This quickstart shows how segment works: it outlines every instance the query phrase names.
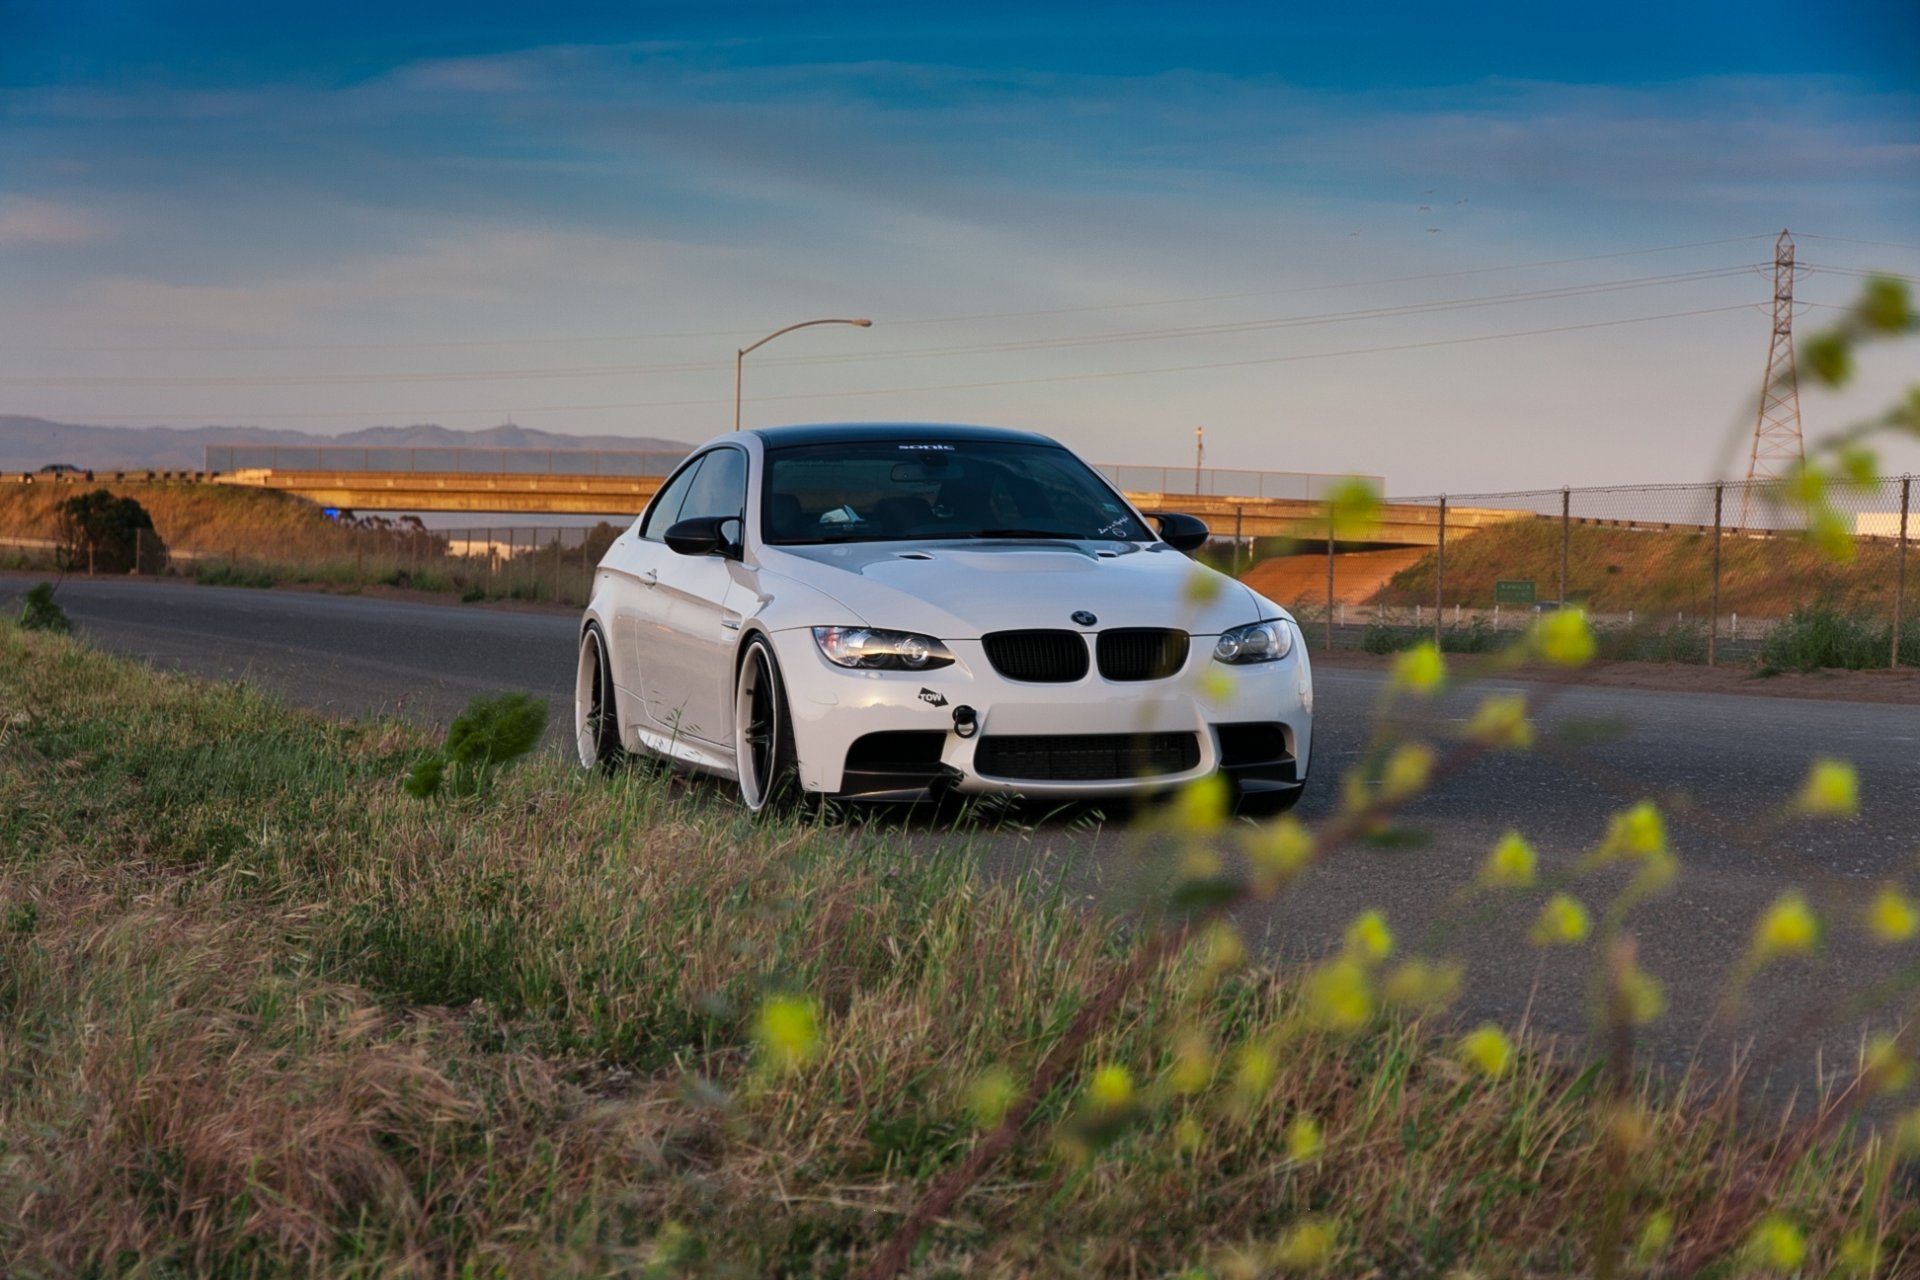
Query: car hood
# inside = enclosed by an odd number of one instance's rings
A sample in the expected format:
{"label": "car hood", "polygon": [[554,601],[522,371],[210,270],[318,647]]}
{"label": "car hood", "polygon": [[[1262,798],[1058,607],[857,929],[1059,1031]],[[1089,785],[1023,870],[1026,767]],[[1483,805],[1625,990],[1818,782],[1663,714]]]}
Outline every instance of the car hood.
{"label": "car hood", "polygon": [[782,618],[778,626],[824,625],[842,621],[925,633],[947,640],[976,639],[988,632],[1020,628],[1079,629],[1070,615],[1083,610],[1097,617],[1096,628],[1174,626],[1201,636],[1285,612],[1241,584],[1165,547],[1055,540],[937,541],[767,547],[762,569],[795,579],[833,598],[857,614],[857,618]]}

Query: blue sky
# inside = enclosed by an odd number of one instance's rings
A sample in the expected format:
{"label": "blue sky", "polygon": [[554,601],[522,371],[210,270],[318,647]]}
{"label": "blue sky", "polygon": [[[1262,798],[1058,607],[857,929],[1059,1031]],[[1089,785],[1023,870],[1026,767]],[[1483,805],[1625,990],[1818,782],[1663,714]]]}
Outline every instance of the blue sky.
{"label": "blue sky", "polygon": [[[1817,326],[1872,267],[1920,274],[1920,18],[1911,4],[1369,5],[1288,13],[1288,6],[971,6],[964,12],[893,5],[334,6],[289,15],[271,6],[0,3],[0,411],[122,424],[250,423],[331,431],[414,420],[704,438],[731,420],[732,351],[779,325],[819,315],[871,315],[873,329],[810,329],[749,357],[748,422],[886,417],[1001,422],[1045,429],[1101,460],[1186,463],[1198,424],[1218,465],[1380,473],[1400,492],[1703,478],[1761,374],[1772,235],[1785,225],[1800,239],[1802,326]],[[1920,369],[1913,351],[1881,353],[1849,397],[1807,398],[1809,430],[1837,427]]]}

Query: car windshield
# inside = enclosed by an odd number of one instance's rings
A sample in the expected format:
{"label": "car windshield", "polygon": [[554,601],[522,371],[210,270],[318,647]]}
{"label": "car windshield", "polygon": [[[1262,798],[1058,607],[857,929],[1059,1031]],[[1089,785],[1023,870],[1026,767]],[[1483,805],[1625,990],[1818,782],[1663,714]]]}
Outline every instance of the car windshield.
{"label": "car windshield", "polygon": [[918,440],[865,440],[769,449],[767,459],[762,526],[767,543],[789,545],[837,542],[942,539],[1049,538],[1148,541],[1153,538],[1123,501],[1071,452],[1057,446],[959,438],[950,442]]}

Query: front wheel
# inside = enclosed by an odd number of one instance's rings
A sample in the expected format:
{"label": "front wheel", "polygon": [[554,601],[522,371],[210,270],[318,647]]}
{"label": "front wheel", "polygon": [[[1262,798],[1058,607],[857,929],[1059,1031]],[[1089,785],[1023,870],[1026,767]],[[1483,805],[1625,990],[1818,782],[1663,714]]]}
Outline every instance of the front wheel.
{"label": "front wheel", "polygon": [[625,761],[626,754],[622,746],[609,657],[601,629],[597,623],[589,623],[582,635],[576,674],[575,711],[576,746],[580,763],[585,767],[612,771]]}
{"label": "front wheel", "polygon": [[734,737],[740,798],[747,809],[758,815],[781,810],[801,797],[797,762],[787,704],[776,661],[766,638],[756,635],[747,642],[736,680]]}

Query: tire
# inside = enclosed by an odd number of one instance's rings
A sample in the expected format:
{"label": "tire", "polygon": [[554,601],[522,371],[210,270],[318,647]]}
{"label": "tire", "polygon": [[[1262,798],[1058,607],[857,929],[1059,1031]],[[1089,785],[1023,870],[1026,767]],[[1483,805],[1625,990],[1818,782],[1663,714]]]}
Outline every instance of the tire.
{"label": "tire", "polygon": [[1302,797],[1305,787],[1301,784],[1281,790],[1250,791],[1236,788],[1235,811],[1242,816],[1257,818],[1277,817],[1293,809]]}
{"label": "tire", "polygon": [[797,758],[783,682],[769,642],[757,633],[747,641],[736,677],[734,734],[740,801],[752,813],[761,816],[790,810],[806,797],[799,782]]}
{"label": "tire", "polygon": [[597,623],[589,623],[582,634],[576,677],[574,722],[577,755],[583,767],[612,772],[626,762],[627,754],[622,745],[609,657],[603,633]]}

